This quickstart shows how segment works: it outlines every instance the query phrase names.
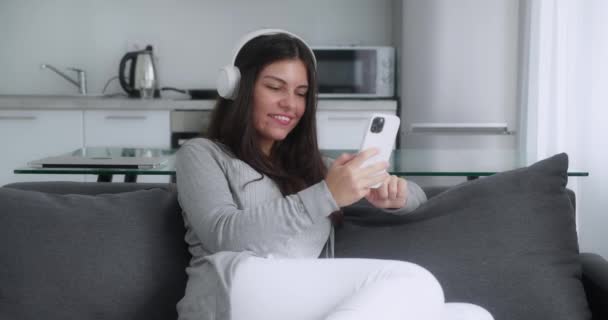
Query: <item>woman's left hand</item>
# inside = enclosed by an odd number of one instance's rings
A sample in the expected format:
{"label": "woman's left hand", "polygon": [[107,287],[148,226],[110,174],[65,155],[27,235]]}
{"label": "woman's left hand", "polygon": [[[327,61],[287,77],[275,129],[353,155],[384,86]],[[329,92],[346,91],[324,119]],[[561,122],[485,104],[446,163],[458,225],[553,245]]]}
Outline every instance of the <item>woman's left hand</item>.
{"label": "woman's left hand", "polygon": [[366,199],[373,205],[378,208],[386,208],[396,209],[404,207],[407,201],[408,191],[406,180],[393,175],[391,175],[385,180],[379,188],[369,190],[371,191],[366,195]]}

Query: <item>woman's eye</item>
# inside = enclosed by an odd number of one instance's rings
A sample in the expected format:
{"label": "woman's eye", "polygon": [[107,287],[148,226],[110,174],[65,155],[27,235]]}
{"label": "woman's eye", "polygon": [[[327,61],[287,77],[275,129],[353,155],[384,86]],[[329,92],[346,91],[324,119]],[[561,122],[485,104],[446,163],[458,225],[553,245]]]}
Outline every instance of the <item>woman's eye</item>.
{"label": "woman's eye", "polygon": [[275,91],[280,89],[280,87],[276,86],[268,85],[267,87],[270,89]]}

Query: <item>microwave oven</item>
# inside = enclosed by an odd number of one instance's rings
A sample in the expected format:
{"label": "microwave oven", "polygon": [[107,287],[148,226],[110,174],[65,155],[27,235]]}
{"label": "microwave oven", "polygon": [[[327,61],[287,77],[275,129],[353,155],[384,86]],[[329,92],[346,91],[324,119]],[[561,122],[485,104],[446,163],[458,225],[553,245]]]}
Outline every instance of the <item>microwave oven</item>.
{"label": "microwave oven", "polygon": [[395,51],[393,47],[383,46],[312,46],[317,61],[318,91],[320,98],[389,98],[394,97],[395,89]]}

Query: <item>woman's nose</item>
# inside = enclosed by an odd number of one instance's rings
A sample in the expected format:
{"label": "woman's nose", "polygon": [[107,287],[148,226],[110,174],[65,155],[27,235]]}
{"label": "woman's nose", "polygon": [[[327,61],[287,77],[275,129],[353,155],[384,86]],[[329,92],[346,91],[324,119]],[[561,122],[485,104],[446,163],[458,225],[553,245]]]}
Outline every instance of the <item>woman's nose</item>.
{"label": "woman's nose", "polygon": [[288,109],[295,108],[297,103],[297,95],[295,94],[285,94],[280,101],[280,106]]}

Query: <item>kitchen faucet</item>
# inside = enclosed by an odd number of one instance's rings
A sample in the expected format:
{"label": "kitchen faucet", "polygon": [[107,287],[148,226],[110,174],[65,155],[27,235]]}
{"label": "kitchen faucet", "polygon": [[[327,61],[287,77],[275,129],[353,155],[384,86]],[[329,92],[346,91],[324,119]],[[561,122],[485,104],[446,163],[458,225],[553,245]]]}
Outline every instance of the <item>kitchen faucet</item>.
{"label": "kitchen faucet", "polygon": [[79,91],[81,95],[86,95],[87,93],[86,74],[84,70],[71,67],[66,69],[77,72],[77,81],[68,76],[51,65],[47,64],[41,64],[41,69],[49,69],[53,71],[71,83],[79,87]]}

